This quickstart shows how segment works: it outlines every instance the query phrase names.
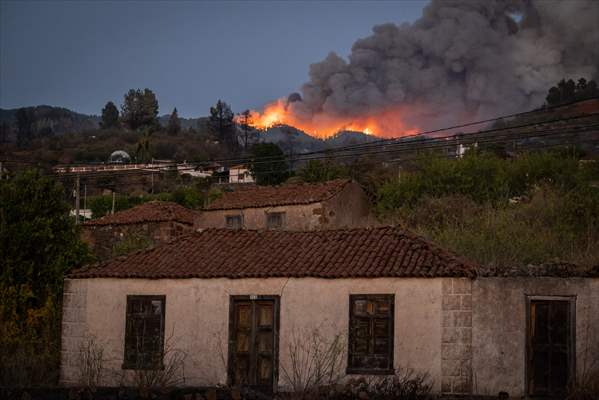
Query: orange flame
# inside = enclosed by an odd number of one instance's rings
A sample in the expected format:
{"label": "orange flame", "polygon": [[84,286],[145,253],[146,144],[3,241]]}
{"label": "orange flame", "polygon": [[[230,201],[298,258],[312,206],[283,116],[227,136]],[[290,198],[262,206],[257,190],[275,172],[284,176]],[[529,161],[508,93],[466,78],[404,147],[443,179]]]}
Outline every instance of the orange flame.
{"label": "orange flame", "polygon": [[255,111],[250,111],[250,125],[256,128],[264,130],[280,124],[292,126],[312,136],[323,138],[329,137],[341,131],[356,131],[382,137],[398,137],[415,133],[418,127],[408,126],[401,120],[401,107],[392,107],[366,115],[348,116],[333,115],[322,112],[305,117],[288,105],[285,99],[280,99],[266,105],[262,113]]}

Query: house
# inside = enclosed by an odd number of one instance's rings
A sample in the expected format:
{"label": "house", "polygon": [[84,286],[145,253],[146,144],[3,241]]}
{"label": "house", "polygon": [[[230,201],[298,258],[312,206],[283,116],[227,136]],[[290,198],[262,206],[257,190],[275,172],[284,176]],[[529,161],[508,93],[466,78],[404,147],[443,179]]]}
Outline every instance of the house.
{"label": "house", "polygon": [[237,165],[229,168],[229,183],[255,183],[253,176],[252,176],[248,167],[244,165]]}
{"label": "house", "polygon": [[[102,385],[130,384],[135,374],[164,365],[185,374],[185,386],[250,385],[266,391],[289,389],[292,366],[320,345],[338,350],[335,370],[343,381],[356,376],[381,377],[405,367],[429,373],[435,392],[448,394],[493,393],[504,391],[517,398],[529,394],[560,393],[569,380],[583,375],[599,353],[599,302],[599,273],[564,274],[554,268],[532,274],[487,272],[479,275],[477,266],[413,234],[396,227],[303,231],[210,229],[190,234],[176,241],[73,271],[65,281],[62,330],[61,384],[76,385],[79,374],[79,348],[91,338],[102,347],[105,360]],[[174,357],[173,349],[186,357]],[[185,368],[172,368],[175,361]]]}
{"label": "house", "polygon": [[305,183],[276,186],[248,186],[238,187],[231,191],[225,191],[222,196],[206,207],[198,217],[198,228],[226,228],[303,230],[330,229],[372,225],[374,221],[370,212],[370,203],[365,193],[357,183],[347,179],[340,179],[321,183],[311,184]]}
{"label": "house", "polygon": [[98,258],[102,260],[157,243],[167,242],[181,235],[193,231],[194,227],[195,212],[172,202],[151,201],[126,210],[104,216],[104,217],[87,221],[82,226],[82,240],[87,243]]}

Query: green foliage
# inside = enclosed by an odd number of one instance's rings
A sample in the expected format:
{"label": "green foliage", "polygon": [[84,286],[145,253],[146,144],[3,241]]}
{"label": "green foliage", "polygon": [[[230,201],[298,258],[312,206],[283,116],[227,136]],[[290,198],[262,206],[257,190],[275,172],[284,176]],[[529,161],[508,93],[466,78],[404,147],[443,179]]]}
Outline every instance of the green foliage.
{"label": "green foliage", "polygon": [[24,147],[28,146],[31,142],[34,136],[34,129],[33,125],[35,122],[35,117],[33,111],[29,108],[21,108],[17,110],[15,117],[16,118],[17,134],[17,147]]}
{"label": "green foliage", "polygon": [[111,129],[119,127],[119,112],[117,108],[113,102],[109,101],[102,110],[101,116],[101,120],[100,125],[102,129]]}
{"label": "green foliage", "polygon": [[180,120],[178,116],[178,113],[176,108],[175,107],[169,118],[167,126],[167,133],[172,136],[178,135],[181,131],[181,124]]}
{"label": "green foliage", "polygon": [[304,182],[316,183],[317,182],[323,182],[348,176],[347,168],[330,160],[309,160],[305,167],[299,170],[297,174]]}
{"label": "green foliage", "polygon": [[460,159],[454,160],[432,156],[417,163],[416,171],[403,173],[400,180],[388,181],[378,189],[378,211],[382,213],[402,207],[415,205],[421,197],[437,197],[451,195],[463,195],[479,203],[490,202],[494,203],[505,202],[510,197],[526,195],[528,191],[538,185],[547,183],[564,190],[572,189],[580,183],[588,173],[580,167],[577,159],[553,152],[530,153],[513,160],[504,160],[491,153],[479,153],[473,152]]}
{"label": "green foliage", "polygon": [[481,263],[503,265],[547,262],[558,259],[585,264],[599,263],[599,190],[590,184],[599,177],[598,162],[581,163],[574,158],[557,152],[545,152],[525,155],[515,160],[504,160],[490,154],[471,154],[459,160],[429,159],[419,164],[416,171],[402,174],[401,180],[391,180],[381,186],[377,193],[378,200],[376,209],[381,220],[400,222],[432,239],[440,244]]}
{"label": "green foliage", "polygon": [[210,107],[209,127],[213,134],[231,151],[236,151],[238,146],[236,132],[236,128],[234,122],[234,114],[229,105],[225,101],[218,100],[214,107]]}
{"label": "green foliage", "polygon": [[283,152],[276,144],[270,143],[260,143],[253,146],[251,152],[251,159],[249,168],[253,177],[258,185],[275,185],[283,183],[289,176],[289,166],[286,158]]}
{"label": "green foliage", "polygon": [[124,102],[122,105],[121,117],[123,122],[126,127],[132,130],[136,130],[144,127],[155,128],[159,126],[157,118],[159,106],[155,95],[151,90],[146,88],[143,91],[139,89],[130,89],[128,93],[124,95]]}
{"label": "green foliage", "polygon": [[599,191],[580,188],[566,193],[551,187],[546,186],[535,191],[530,201],[517,204],[505,204],[497,207],[490,204],[477,204],[464,196],[449,196],[438,198],[424,198],[413,208],[399,211],[400,219],[411,228],[423,234],[436,242],[484,265],[512,266],[561,260],[586,265],[596,265],[599,261]]}
{"label": "green foliage", "polygon": [[588,81],[584,78],[580,78],[576,84],[572,79],[567,80],[563,79],[556,85],[550,88],[546,97],[546,105],[550,106],[554,106],[562,104],[595,97],[599,97],[599,89],[596,82],[592,80]]}
{"label": "green foliage", "polygon": [[[13,179],[0,181],[0,257],[2,264],[0,279],[0,352],[2,356],[0,371],[0,385],[8,384],[7,379],[14,379],[14,371],[4,370],[18,360],[22,366],[31,365],[33,369],[28,379],[41,379],[40,366],[32,365],[32,356],[35,364],[50,359],[54,362],[58,361],[59,336],[60,304],[64,274],[72,268],[90,260],[88,250],[79,239],[74,220],[69,217],[69,207],[63,200],[63,188],[51,178],[41,175],[39,171],[29,170],[17,174]],[[58,368],[45,364],[44,368]]]}
{"label": "green foliage", "polygon": [[[193,209],[198,209],[203,207],[205,199],[211,196],[210,194],[205,194],[203,189],[197,184],[193,185],[178,186],[169,192],[164,192],[151,195],[138,196],[118,195],[115,196],[115,212],[122,211],[136,206],[146,202],[155,200],[175,202],[185,207]],[[111,213],[112,209],[112,195],[102,195],[88,198],[88,205],[92,212],[93,219],[100,218]]]}
{"label": "green foliage", "polygon": [[143,128],[143,131],[137,143],[136,148],[136,160],[139,162],[148,162],[152,159],[151,151],[151,147],[152,139],[151,141],[152,133],[151,127],[147,126]]}
{"label": "green foliage", "polygon": [[127,255],[134,251],[146,249],[154,244],[152,240],[148,237],[144,235],[138,234],[128,234],[125,238],[114,245],[112,253],[113,256]]}
{"label": "green foliage", "polygon": [[[107,195],[103,196],[97,196],[88,198],[87,202],[92,214],[93,218],[99,218],[111,213],[112,209],[112,195]],[[121,211],[132,207],[143,202],[141,201],[136,201],[134,197],[119,194],[115,196],[115,212]]]}
{"label": "green foliage", "polygon": [[65,272],[86,260],[87,254],[86,248],[80,241],[73,221],[69,216],[69,207],[63,200],[63,188],[52,179],[41,175],[38,171],[29,170],[19,174],[14,179],[0,181],[0,258],[4,261],[0,283],[4,290],[12,291],[16,295],[14,304],[1,315],[5,318],[12,317],[7,312],[15,312],[14,316],[18,318],[26,318],[27,314],[26,309],[44,307],[48,299],[60,293]]}

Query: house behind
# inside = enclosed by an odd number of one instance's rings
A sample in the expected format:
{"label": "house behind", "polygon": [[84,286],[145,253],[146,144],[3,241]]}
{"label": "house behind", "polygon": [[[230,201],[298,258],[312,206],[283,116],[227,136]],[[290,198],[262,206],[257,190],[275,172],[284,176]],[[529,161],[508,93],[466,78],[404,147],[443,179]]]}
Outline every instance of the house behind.
{"label": "house behind", "polygon": [[278,229],[294,231],[303,231],[323,229],[333,229],[374,225],[375,221],[371,214],[371,206],[366,194],[357,183],[346,179],[340,179],[322,183],[310,184],[306,183],[275,186],[242,186],[226,192],[203,210],[198,218],[197,227],[202,228],[265,229]]}
{"label": "house behind", "polygon": [[88,221],[82,225],[82,238],[91,248],[98,259],[105,260],[117,255],[122,255],[134,250],[159,243],[168,242],[180,236],[193,231],[194,226],[195,212],[177,204],[171,202],[151,201],[137,206],[130,209],[107,215],[98,219]]}

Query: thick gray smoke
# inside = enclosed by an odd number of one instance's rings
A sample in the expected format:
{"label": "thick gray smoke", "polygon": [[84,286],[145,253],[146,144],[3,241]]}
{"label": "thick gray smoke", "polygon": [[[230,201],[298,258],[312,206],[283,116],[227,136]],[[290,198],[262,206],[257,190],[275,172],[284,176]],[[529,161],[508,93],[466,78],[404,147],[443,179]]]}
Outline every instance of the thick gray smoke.
{"label": "thick gray smoke", "polygon": [[310,67],[310,80],[301,88],[303,100],[290,102],[289,106],[294,114],[306,119],[315,119],[318,115],[359,116],[372,115],[391,106],[405,106],[406,111],[402,118],[412,125],[425,128],[530,109],[541,105],[549,88],[563,78],[578,78],[597,79],[599,72],[599,0],[534,0],[528,1],[506,0],[433,0],[424,10],[421,18],[412,24],[386,24],[373,27],[373,35],[355,41],[347,61],[334,53]]}

